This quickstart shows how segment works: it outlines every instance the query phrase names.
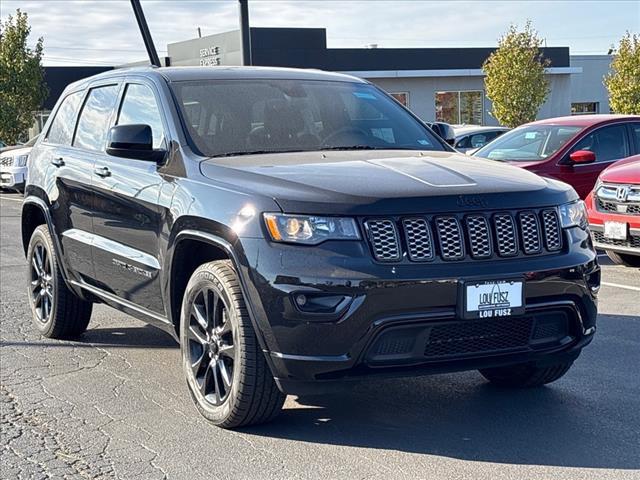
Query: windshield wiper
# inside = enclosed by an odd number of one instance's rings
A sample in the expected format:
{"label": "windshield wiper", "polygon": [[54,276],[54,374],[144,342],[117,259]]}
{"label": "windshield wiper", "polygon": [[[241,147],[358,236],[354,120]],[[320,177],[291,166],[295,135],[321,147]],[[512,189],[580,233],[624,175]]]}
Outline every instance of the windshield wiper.
{"label": "windshield wiper", "polygon": [[352,145],[348,146],[342,146],[320,147],[316,151],[335,150],[417,150],[413,148],[392,146],[381,146],[359,145]]}
{"label": "windshield wiper", "polygon": [[225,157],[236,156],[251,155],[268,154],[281,153],[300,152],[305,150],[298,149],[293,150],[260,150],[248,151],[226,152],[208,156],[210,158]]}

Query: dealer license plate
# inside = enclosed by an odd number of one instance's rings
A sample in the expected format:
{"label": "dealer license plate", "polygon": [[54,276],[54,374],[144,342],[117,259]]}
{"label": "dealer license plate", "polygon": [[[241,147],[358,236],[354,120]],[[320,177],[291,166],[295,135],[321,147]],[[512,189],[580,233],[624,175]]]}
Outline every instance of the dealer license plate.
{"label": "dealer license plate", "polygon": [[518,315],[524,313],[523,289],[523,281],[506,281],[488,281],[476,283],[467,283],[465,286],[465,300],[464,305],[466,318],[485,318],[502,317],[514,315]]}
{"label": "dealer license plate", "polygon": [[622,222],[604,221],[604,236],[607,238],[621,240],[627,240],[627,224]]}

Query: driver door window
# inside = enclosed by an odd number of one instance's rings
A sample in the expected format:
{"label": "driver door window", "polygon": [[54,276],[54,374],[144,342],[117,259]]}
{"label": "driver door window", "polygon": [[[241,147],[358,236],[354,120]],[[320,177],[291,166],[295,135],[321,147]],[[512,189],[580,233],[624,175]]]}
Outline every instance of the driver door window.
{"label": "driver door window", "polygon": [[608,162],[624,158],[630,155],[625,123],[601,128],[589,134],[580,140],[572,150],[572,152],[580,150],[585,150],[594,152],[596,157],[596,162]]}
{"label": "driver door window", "polygon": [[164,143],[164,131],[161,117],[155,97],[152,90],[148,86],[140,84],[128,84],[125,93],[118,118],[117,125],[140,124],[148,125],[152,128],[153,148],[157,149],[162,147]]}

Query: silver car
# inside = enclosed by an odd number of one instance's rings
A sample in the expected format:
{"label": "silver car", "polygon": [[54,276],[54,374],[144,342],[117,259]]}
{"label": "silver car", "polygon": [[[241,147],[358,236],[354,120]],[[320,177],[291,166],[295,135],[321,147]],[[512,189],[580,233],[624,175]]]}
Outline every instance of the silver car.
{"label": "silver car", "polygon": [[454,148],[460,152],[469,154],[473,151],[483,146],[511,129],[506,127],[467,125],[461,126],[453,126],[455,137]]}

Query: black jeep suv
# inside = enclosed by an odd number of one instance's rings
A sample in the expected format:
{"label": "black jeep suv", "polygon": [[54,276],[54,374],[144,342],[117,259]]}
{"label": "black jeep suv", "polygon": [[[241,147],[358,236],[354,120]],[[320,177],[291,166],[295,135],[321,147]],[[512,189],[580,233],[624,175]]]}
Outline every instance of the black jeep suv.
{"label": "black jeep suv", "polygon": [[514,386],[538,386],[561,378],[594,335],[600,272],[588,231],[583,204],[570,186],[497,162],[458,155],[410,112],[366,80],[311,70],[238,68],[150,68],[112,71],[71,85],[65,90],[33,151],[22,214],[22,236],[28,263],[28,291],[34,322],[45,337],[76,337],[87,328],[94,303],[102,302],[167,330],[180,342],[186,383],[200,412],[217,426],[232,427],[267,421],[279,412],[286,394],[320,393],[346,380],[477,369],[492,383]]}

